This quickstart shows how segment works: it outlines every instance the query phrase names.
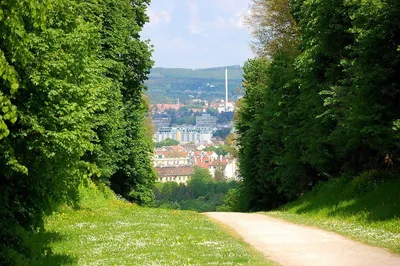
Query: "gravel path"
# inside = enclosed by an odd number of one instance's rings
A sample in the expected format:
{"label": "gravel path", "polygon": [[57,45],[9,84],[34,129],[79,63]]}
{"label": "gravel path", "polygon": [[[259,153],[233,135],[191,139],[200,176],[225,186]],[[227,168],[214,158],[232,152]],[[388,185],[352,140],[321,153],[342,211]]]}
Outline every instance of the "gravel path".
{"label": "gravel path", "polygon": [[234,213],[206,213],[206,215],[232,228],[247,242],[263,253],[271,260],[285,266],[297,265],[324,266],[338,266],[342,265],[351,266],[400,266],[400,256],[392,254],[384,249],[370,246],[351,240],[337,234],[319,229],[294,224],[276,219],[260,214]]}

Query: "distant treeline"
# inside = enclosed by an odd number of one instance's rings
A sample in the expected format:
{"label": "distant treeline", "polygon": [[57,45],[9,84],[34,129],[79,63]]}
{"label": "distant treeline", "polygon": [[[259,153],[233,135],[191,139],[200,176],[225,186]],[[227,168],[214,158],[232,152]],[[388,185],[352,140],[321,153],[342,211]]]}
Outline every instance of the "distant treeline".
{"label": "distant treeline", "polygon": [[238,188],[238,183],[234,181],[229,182],[222,180],[217,181],[213,179],[208,170],[200,168],[195,168],[195,172],[187,184],[179,184],[175,182],[157,183],[156,184],[153,190],[155,195],[155,200],[153,204],[154,207],[166,208],[171,209],[192,210],[200,212],[216,211],[218,207],[224,205],[224,198],[230,189]]}
{"label": "distant treeline", "polygon": [[[182,103],[186,103],[194,98],[198,98],[210,101],[217,99],[225,99],[225,68],[221,67],[222,68],[198,69],[199,70],[186,69],[156,68],[152,69],[150,74],[149,79],[146,83],[149,89],[147,94],[150,96],[152,104],[159,103],[175,103],[177,98]],[[229,86],[229,97],[236,99],[237,97],[242,95],[242,89],[243,69],[239,66],[228,66]],[[191,90],[191,93],[186,92]]]}
{"label": "distant treeline", "polygon": [[357,1],[327,0],[308,1],[304,0],[254,0],[249,25],[256,40],[253,46],[258,58],[247,61],[244,68],[245,97],[240,101],[236,122],[236,127],[239,138],[240,173],[244,181],[240,191],[241,208],[255,210],[270,209],[297,198],[319,182],[343,175],[355,176],[374,168],[374,178],[378,178],[382,171],[391,170],[400,164],[400,1],[396,0]]}
{"label": "distant treeline", "polygon": [[220,80],[225,80],[225,69],[228,69],[228,74],[229,78],[236,79],[241,79],[243,75],[243,70],[241,66],[236,65],[236,66],[217,67],[213,68],[196,69],[174,68],[162,68],[160,67],[152,68],[149,75],[150,78],[157,77],[183,78],[199,78],[203,79],[204,78]]}

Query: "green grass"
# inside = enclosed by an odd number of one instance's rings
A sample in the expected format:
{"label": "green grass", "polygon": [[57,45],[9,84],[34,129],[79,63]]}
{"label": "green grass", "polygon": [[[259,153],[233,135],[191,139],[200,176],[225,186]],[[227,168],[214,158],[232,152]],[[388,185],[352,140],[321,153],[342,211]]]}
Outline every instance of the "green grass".
{"label": "green grass", "polygon": [[356,240],[372,245],[386,248],[396,253],[400,253],[400,178],[392,176],[392,180],[382,176],[388,173],[380,173],[376,171],[371,171],[355,178],[345,178],[335,179],[319,185],[311,192],[306,194],[298,200],[290,203],[273,212],[268,212],[267,215],[300,224],[303,224],[322,228],[326,230],[333,231]]}
{"label": "green grass", "polygon": [[178,211],[144,208],[110,197],[99,197],[103,193],[92,188],[85,191],[81,210],[72,210],[66,209],[49,217],[46,222],[47,239],[49,250],[43,252],[47,255],[38,264],[47,265],[268,265],[264,257],[240,240],[222,230],[219,226],[200,214],[193,212]]}

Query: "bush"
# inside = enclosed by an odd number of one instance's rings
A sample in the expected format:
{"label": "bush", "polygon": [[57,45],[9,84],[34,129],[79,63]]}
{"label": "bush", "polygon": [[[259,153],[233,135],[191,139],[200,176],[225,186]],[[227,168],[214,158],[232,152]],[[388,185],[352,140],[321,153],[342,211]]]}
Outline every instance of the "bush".
{"label": "bush", "polygon": [[363,173],[352,180],[348,186],[346,192],[355,197],[360,196],[362,196],[372,191],[377,187],[378,179],[378,175],[379,173],[375,170],[371,170]]}
{"label": "bush", "polygon": [[216,208],[217,211],[222,212],[226,212],[239,211],[241,210],[240,203],[240,198],[239,193],[240,193],[239,189],[235,188],[231,189],[230,189],[224,197],[223,200],[223,205]]}

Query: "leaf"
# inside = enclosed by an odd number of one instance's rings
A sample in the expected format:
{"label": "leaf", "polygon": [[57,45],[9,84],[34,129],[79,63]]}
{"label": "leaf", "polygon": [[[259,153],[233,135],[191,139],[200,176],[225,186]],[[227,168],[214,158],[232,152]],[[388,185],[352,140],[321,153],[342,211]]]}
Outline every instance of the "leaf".
{"label": "leaf", "polygon": [[12,94],[16,93],[19,87],[19,84],[15,82],[16,83],[12,83],[11,86],[11,94]]}

